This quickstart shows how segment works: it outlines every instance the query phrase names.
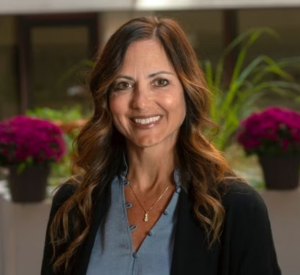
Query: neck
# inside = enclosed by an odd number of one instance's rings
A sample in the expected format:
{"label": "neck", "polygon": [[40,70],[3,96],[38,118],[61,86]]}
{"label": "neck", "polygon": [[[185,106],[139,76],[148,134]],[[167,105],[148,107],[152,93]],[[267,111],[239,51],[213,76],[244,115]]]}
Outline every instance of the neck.
{"label": "neck", "polygon": [[164,188],[171,183],[173,183],[173,173],[176,166],[175,160],[174,147],[165,148],[161,148],[160,146],[144,148],[138,147],[127,143],[127,160],[129,167],[127,178],[135,185],[137,189],[144,190],[149,190],[155,188]]}

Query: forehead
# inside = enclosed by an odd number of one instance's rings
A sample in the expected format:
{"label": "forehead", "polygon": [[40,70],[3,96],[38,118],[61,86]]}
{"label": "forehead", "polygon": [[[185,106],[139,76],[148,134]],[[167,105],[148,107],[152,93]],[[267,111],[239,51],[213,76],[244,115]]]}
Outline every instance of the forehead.
{"label": "forehead", "polygon": [[142,40],[136,41],[130,44],[125,54],[121,67],[121,71],[126,71],[132,69],[147,70],[166,69],[174,71],[173,66],[170,61],[160,41],[156,39],[146,39]]}

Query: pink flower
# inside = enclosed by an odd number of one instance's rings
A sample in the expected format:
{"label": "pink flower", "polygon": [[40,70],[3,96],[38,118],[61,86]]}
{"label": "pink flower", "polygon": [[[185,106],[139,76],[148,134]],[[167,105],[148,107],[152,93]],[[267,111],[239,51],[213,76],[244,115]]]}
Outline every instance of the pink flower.
{"label": "pink flower", "polygon": [[[0,124],[0,147],[3,150],[0,153],[0,164],[5,165],[22,163],[30,158],[35,162],[49,162],[58,161],[64,154],[66,150],[66,146],[63,137],[63,135],[59,127],[48,121],[40,119],[23,116],[18,116],[4,120]],[[9,152],[9,157],[6,157],[8,154],[3,152]]]}
{"label": "pink flower", "polygon": [[300,155],[300,113],[283,108],[276,107],[272,107],[260,112],[254,113],[244,120],[241,123],[238,133],[237,141],[245,148],[246,152],[263,154],[265,152],[270,152],[278,154],[287,152],[298,152]]}

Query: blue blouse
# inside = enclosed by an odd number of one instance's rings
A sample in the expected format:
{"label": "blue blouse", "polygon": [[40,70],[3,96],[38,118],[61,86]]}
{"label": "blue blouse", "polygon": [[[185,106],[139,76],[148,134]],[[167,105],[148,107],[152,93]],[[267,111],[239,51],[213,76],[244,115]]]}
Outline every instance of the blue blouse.
{"label": "blue blouse", "polygon": [[111,185],[111,204],[105,222],[100,226],[96,236],[87,271],[87,275],[159,275],[165,275],[170,274],[173,249],[176,219],[176,208],[180,191],[181,191],[178,173],[175,169],[174,176],[174,180],[176,184],[176,189],[169,204],[157,222],[149,232],[137,252],[133,252],[131,232],[138,227],[135,225],[129,225],[127,215],[127,209],[132,208],[132,203],[125,201],[124,190],[124,185],[128,184],[125,178],[126,172],[114,178]]}

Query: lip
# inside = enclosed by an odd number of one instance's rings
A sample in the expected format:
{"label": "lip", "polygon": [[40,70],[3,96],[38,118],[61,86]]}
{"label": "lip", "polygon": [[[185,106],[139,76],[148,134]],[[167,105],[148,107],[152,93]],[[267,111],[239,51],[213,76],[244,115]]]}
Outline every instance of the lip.
{"label": "lip", "polygon": [[[155,114],[157,115],[152,115],[138,116],[132,117],[131,120],[132,124],[137,128],[142,129],[148,129],[152,128],[157,125],[159,124],[163,117],[163,115],[161,115]],[[146,119],[151,117],[155,117],[156,116],[160,116],[160,117],[157,121],[151,122],[147,124],[139,124],[134,121],[134,119]]]}

